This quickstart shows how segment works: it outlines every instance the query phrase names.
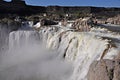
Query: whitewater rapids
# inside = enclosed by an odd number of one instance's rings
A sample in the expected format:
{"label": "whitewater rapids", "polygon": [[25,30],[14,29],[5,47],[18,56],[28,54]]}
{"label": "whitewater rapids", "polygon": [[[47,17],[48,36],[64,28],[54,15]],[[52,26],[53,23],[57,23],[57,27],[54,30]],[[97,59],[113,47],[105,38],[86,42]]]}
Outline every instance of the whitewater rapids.
{"label": "whitewater rapids", "polygon": [[[45,27],[40,30],[41,31],[27,30],[22,30],[14,31],[9,34],[9,47],[7,51],[5,53],[1,55],[0,68],[0,80],[87,80],[87,75],[89,68],[90,65],[93,61],[103,59],[114,59],[117,54],[118,56],[119,51],[120,39],[120,35],[116,33],[111,32],[106,29],[96,28],[92,28],[90,32],[76,32],[67,28],[62,28],[59,26],[53,26],[49,27]],[[116,46],[112,46],[113,43]]]}

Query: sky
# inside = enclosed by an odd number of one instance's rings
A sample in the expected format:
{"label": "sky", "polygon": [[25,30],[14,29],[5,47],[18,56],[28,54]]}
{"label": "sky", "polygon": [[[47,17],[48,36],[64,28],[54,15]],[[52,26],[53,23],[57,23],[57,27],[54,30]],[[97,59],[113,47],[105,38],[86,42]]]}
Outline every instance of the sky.
{"label": "sky", "polygon": [[[45,6],[53,5],[66,6],[91,6],[104,7],[120,7],[120,0],[25,0],[27,4],[32,5]],[[9,1],[11,0],[7,0],[5,1]]]}

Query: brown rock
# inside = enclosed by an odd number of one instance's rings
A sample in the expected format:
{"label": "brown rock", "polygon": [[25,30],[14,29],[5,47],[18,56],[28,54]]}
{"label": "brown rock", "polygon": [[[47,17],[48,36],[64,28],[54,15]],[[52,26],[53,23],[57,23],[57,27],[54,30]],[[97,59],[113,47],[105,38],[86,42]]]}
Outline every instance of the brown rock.
{"label": "brown rock", "polygon": [[90,31],[90,29],[92,26],[92,22],[93,22],[91,18],[89,17],[85,17],[87,18],[82,18],[78,19],[73,23],[72,27],[76,29],[77,30],[82,32],[83,31]]}
{"label": "brown rock", "polygon": [[61,26],[67,26],[68,22],[67,24],[67,20],[63,19],[61,22]]}
{"label": "brown rock", "polygon": [[88,80],[120,80],[120,59],[116,60],[106,60],[94,61],[91,65],[87,76]]}
{"label": "brown rock", "polygon": [[114,76],[113,80],[120,80],[120,60],[116,60],[115,66],[114,69]]}
{"label": "brown rock", "polygon": [[107,19],[107,22],[113,24],[120,25],[120,15],[110,18]]}

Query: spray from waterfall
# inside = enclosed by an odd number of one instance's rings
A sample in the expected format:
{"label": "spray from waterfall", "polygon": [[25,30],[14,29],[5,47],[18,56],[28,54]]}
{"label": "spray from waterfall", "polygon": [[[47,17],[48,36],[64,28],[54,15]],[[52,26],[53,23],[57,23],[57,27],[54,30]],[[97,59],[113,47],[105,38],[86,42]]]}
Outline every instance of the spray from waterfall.
{"label": "spray from waterfall", "polygon": [[71,63],[67,63],[63,58],[61,59],[59,58],[58,60],[57,55],[57,51],[53,51],[45,49],[44,45],[40,43],[42,42],[41,41],[40,37],[41,37],[38,33],[38,32],[30,30],[32,31],[30,31],[19,30],[17,31],[11,32],[9,35],[9,50],[5,53],[0,56],[2,56],[0,60],[0,80],[69,80],[69,78],[72,72],[72,68]]}

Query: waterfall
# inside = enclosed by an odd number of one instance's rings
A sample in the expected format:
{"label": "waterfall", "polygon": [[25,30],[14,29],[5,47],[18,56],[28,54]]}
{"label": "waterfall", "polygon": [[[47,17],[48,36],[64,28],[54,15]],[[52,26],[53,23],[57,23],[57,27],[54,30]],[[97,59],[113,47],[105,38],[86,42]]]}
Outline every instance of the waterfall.
{"label": "waterfall", "polygon": [[0,24],[0,52],[2,53],[6,47],[8,35],[9,35],[8,31],[6,27]]}
{"label": "waterfall", "polygon": [[16,47],[19,48],[25,46],[27,46],[29,44],[33,45],[41,43],[40,42],[40,38],[39,33],[35,32],[37,31],[31,31],[33,30],[29,31],[19,30],[21,31],[14,31],[9,34],[9,49],[15,49]]}
{"label": "waterfall", "polygon": [[[68,64],[63,58],[59,59],[57,54],[58,54],[56,50],[53,51],[47,48],[47,43],[49,42],[45,42],[54,34],[55,36],[54,31],[57,31],[57,29],[53,27],[52,29],[50,28],[46,28],[46,30],[42,30],[39,32],[33,30],[27,29],[29,30],[23,28],[19,29],[20,30],[10,32],[9,37],[9,45],[8,43],[9,48],[7,52],[2,55],[0,63],[0,79],[3,80],[69,80],[69,77],[72,73],[72,64],[69,62]],[[57,68],[56,66],[57,64]]]}
{"label": "waterfall", "polygon": [[[76,32],[67,28],[63,28],[57,25],[57,26],[44,27],[37,31],[34,30],[30,28],[28,24],[26,28],[23,27],[18,30],[10,32],[8,36],[9,37],[7,41],[8,45],[8,49],[5,53],[1,55],[0,62],[0,79],[3,80],[87,80],[87,74],[90,66],[92,62],[97,60],[104,59],[114,59],[117,54],[118,56],[120,45],[120,35],[109,31],[105,29],[96,28],[92,28],[90,32]],[[0,41],[4,41],[5,37],[3,40],[2,38],[2,34],[0,37]],[[3,35],[5,33],[1,31],[0,31]]]}
{"label": "waterfall", "polygon": [[[45,28],[46,33],[48,37],[46,39],[46,46],[51,49],[53,50],[57,50],[59,54],[61,57],[65,57],[65,60],[73,63],[74,68],[73,73],[70,79],[68,80],[87,80],[87,74],[90,66],[93,61],[103,59],[114,59],[115,57],[119,52],[119,46],[115,47],[111,45],[114,44],[114,43],[118,45],[119,43],[113,40],[112,41],[110,44],[109,41],[107,37],[111,37],[111,39],[119,39],[120,37],[120,35],[119,34],[115,36],[114,33],[107,31],[103,29],[94,29],[90,32],[75,32],[67,30],[61,29],[59,27],[59,30],[57,32],[53,30],[51,30],[55,32],[54,33],[49,31],[49,28],[47,28],[47,31]],[[106,37],[106,40],[105,40],[101,38]],[[112,47],[109,47],[110,46]]]}
{"label": "waterfall", "polygon": [[18,28],[19,28],[21,24],[19,22],[11,21],[6,22],[2,21],[4,22],[0,22],[0,53],[4,53],[8,48],[9,40],[9,34],[11,31],[18,30]]}

